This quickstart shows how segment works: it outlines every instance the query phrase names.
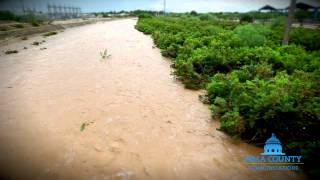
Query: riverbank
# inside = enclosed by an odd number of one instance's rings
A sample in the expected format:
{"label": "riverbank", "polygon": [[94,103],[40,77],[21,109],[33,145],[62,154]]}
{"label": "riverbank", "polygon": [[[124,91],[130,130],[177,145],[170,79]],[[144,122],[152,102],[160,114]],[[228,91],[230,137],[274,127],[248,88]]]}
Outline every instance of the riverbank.
{"label": "riverbank", "polygon": [[75,27],[94,23],[122,19],[120,18],[78,18],[76,19],[58,20],[50,22],[46,22],[41,24],[37,26],[33,26],[32,24],[28,23],[22,23],[11,21],[1,21],[0,24],[0,46],[6,45],[14,41],[27,38],[38,34],[42,34],[50,32],[60,32],[67,28]]}

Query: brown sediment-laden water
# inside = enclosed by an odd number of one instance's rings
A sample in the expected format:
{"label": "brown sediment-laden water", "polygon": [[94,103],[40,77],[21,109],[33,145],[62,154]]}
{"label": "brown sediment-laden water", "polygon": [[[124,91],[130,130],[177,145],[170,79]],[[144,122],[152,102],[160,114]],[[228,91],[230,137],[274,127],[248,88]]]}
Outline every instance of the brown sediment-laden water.
{"label": "brown sediment-laden water", "polygon": [[[153,47],[152,39],[135,29],[136,19],[125,19],[88,25],[69,29],[50,37],[34,37],[24,41],[13,42],[1,48],[0,63],[0,155],[1,177],[10,177],[14,179],[160,179],[179,179],[183,180],[204,179],[255,179],[259,178],[278,179],[286,179],[299,178],[284,172],[256,172],[248,170],[244,159],[246,155],[259,153],[261,149],[240,142],[236,143],[227,135],[217,130],[219,122],[211,120],[209,108],[197,99],[200,92],[188,90],[171,75],[170,62],[161,56],[159,49]],[[7,55],[3,52],[9,49],[17,49],[19,53]],[[31,45],[33,41],[43,41],[39,46]],[[100,56],[106,50],[108,56],[104,59]]]}

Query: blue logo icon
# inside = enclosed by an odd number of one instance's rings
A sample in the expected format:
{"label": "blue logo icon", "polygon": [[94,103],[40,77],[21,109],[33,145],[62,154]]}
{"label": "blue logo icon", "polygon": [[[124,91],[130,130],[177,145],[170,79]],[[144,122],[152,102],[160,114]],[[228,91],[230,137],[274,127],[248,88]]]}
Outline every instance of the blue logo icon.
{"label": "blue logo icon", "polygon": [[271,136],[265,143],[264,148],[264,152],[259,154],[262,154],[260,155],[249,155],[245,157],[245,161],[247,162],[249,166],[247,167],[251,170],[288,170],[295,171],[299,170],[299,165],[305,164],[302,161],[302,156],[289,155],[286,156],[282,151],[282,145],[281,143],[274,133],[273,132]]}
{"label": "blue logo icon", "polygon": [[272,133],[272,135],[265,143],[264,148],[264,152],[260,154],[263,155],[284,155],[286,154],[282,152],[282,147],[281,143],[274,133]]}

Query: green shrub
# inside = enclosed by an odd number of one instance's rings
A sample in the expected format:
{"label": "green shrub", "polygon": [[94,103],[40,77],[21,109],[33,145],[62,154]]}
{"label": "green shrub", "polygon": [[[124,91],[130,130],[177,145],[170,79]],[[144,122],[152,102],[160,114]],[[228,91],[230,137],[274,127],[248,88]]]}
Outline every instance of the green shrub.
{"label": "green shrub", "polygon": [[204,21],[205,20],[210,20],[211,18],[212,17],[208,14],[201,14],[199,17],[199,19]]}
{"label": "green shrub", "polygon": [[202,87],[202,79],[201,75],[195,72],[194,69],[193,65],[191,61],[186,61],[180,60],[182,61],[176,60],[175,64],[176,70],[174,73],[178,78],[184,82],[186,88],[193,89],[198,89]]}
{"label": "green shrub", "polygon": [[238,111],[228,111],[230,112],[226,112],[221,118],[221,122],[220,129],[223,130],[232,135],[235,135],[243,132],[245,127],[244,126],[244,121],[242,117],[240,116]]}
{"label": "green shrub", "polygon": [[271,24],[271,28],[284,27],[286,25],[287,19],[286,17],[281,16],[279,17],[278,17],[272,20]]}
{"label": "green shrub", "polygon": [[161,51],[163,56],[168,57],[175,58],[177,57],[180,46],[176,44],[171,44],[169,47]]}
{"label": "green shrub", "polygon": [[241,42],[243,46],[247,46],[251,47],[256,46],[260,46],[267,42],[267,35],[271,33],[271,30],[263,26],[259,25],[256,25],[248,24],[246,25],[238,26],[234,31],[236,38],[240,39],[240,43]]}
{"label": "green shrub", "polygon": [[[318,152],[320,135],[317,131],[320,127],[319,119],[320,115],[320,82],[320,71],[319,30],[296,28],[290,32],[290,44],[286,46],[281,45],[284,28],[285,14],[273,13],[247,13],[243,14],[235,13],[197,14],[191,15],[187,13],[169,15],[162,17],[140,18],[136,27],[139,30],[147,34],[151,34],[155,44],[160,48],[163,55],[172,59],[175,76],[183,82],[186,88],[194,89],[205,88],[207,93],[202,99],[209,103],[213,118],[220,119],[220,129],[234,136],[240,137],[254,143],[263,143],[268,136],[273,132],[281,135],[286,153],[297,152],[304,156],[306,164],[306,172],[319,175],[319,169],[310,165],[315,162],[312,158]],[[268,25],[263,25],[248,23],[252,21],[252,17],[262,20],[277,18]],[[239,19],[247,24],[239,24],[232,21],[222,21],[216,19]]]}
{"label": "green shrub", "polygon": [[311,19],[313,18],[313,14],[315,13],[304,10],[299,10],[295,12],[295,19],[296,19],[302,24],[304,20],[308,18]]}
{"label": "green shrub", "polygon": [[29,23],[33,25],[38,24],[38,25],[43,21],[39,18],[41,17],[36,17],[34,14],[30,13],[22,15],[17,15],[9,11],[0,11],[0,20],[15,21],[20,22]]}
{"label": "green shrub", "polygon": [[153,16],[151,14],[147,13],[142,13],[137,16],[140,18],[152,18]]}
{"label": "green shrub", "polygon": [[[279,72],[276,76],[272,78],[268,77],[263,79],[258,75],[251,79],[256,72],[251,73],[247,71],[243,72],[246,68],[245,66],[242,70],[234,71],[230,74],[216,74],[207,86],[207,96],[210,102],[216,106],[213,110],[213,115],[223,117],[226,113],[230,112],[234,113],[235,111],[239,112],[239,117],[244,118],[245,122],[244,126],[245,130],[240,132],[236,126],[230,126],[227,131],[232,132],[237,132],[245,138],[250,138],[254,136],[261,138],[265,137],[268,133],[275,132],[290,133],[290,131],[299,132],[301,127],[300,123],[309,128],[313,129],[311,125],[317,125],[317,118],[320,114],[320,108],[319,98],[317,94],[319,86],[315,81],[316,77],[312,74],[309,74],[302,71],[297,71],[291,76],[283,72]],[[309,133],[318,136],[311,130],[308,132],[303,132],[300,134],[288,134],[288,139],[294,139],[299,138],[304,135],[303,133]],[[227,102],[222,105],[216,103],[217,98],[223,98]],[[248,80],[240,80],[239,74],[247,74]],[[229,113],[225,118],[229,117]]]}
{"label": "green shrub", "polygon": [[312,50],[312,51],[316,50],[320,50],[320,31],[317,29],[298,28],[296,28],[292,30],[290,34],[290,40],[289,38],[290,43],[292,43],[306,47],[307,50]]}
{"label": "green shrub", "polygon": [[195,16],[198,14],[197,12],[193,10],[193,11],[190,12],[190,15]]}
{"label": "green shrub", "polygon": [[0,20],[16,20],[16,15],[9,11],[0,11]]}
{"label": "green shrub", "polygon": [[248,14],[245,14],[240,17],[240,22],[249,22],[249,23],[253,22],[253,17],[252,16]]}

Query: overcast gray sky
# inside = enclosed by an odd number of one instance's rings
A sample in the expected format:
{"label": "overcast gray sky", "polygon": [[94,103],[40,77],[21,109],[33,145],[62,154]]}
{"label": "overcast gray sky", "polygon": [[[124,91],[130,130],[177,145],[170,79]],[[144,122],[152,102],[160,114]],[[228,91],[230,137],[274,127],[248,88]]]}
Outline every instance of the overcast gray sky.
{"label": "overcast gray sky", "polygon": [[[30,8],[34,7],[38,10],[45,11],[45,8],[48,3],[59,5],[74,6],[82,8],[82,12],[94,12],[107,11],[134,10],[138,9],[149,10],[163,10],[163,0],[0,0],[0,10],[9,9],[14,9],[18,12],[21,8],[22,1],[25,6]],[[283,8],[289,5],[290,0],[167,0],[167,11],[176,12],[184,12],[194,10],[200,12],[245,12],[258,9],[263,6],[267,4],[273,6],[277,8]],[[319,6],[320,0],[298,0],[298,2],[304,2],[312,5]]]}

